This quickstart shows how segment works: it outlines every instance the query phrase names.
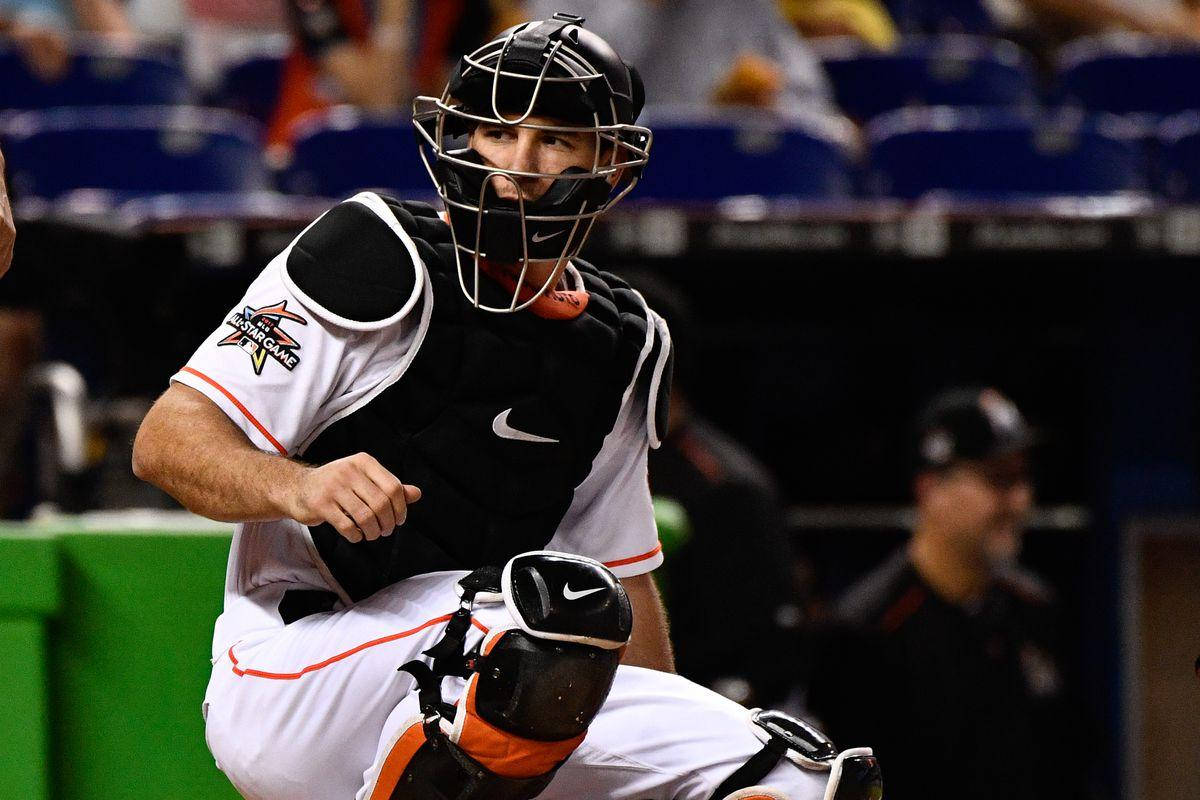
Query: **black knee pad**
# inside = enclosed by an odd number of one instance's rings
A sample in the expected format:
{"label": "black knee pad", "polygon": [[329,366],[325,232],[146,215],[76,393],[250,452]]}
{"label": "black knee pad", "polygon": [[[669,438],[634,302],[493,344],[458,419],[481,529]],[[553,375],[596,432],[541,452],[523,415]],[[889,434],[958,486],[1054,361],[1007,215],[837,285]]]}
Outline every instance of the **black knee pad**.
{"label": "black knee pad", "polygon": [[[423,662],[411,662],[403,667],[416,676],[421,690],[422,716],[412,719],[386,760],[393,765],[386,780],[394,782],[390,800],[484,800],[526,800],[539,794],[580,741],[607,697],[632,629],[632,609],[622,586],[611,572],[594,560],[571,555],[538,551],[513,558],[499,575],[472,574],[460,582],[463,603],[442,640],[426,653],[435,656],[433,668]],[[504,602],[519,627],[490,631],[474,652],[462,656],[462,644],[474,600],[489,595]],[[447,674],[468,678],[463,697],[451,710],[440,702],[440,680]]]}

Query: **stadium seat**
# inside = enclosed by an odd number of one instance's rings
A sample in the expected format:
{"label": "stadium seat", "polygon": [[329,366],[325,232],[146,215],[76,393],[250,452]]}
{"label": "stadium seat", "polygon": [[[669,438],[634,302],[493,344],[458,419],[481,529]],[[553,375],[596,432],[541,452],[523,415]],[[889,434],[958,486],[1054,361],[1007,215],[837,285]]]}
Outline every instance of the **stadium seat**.
{"label": "stadium seat", "polygon": [[1032,106],[1037,100],[1032,61],[1020,47],[1010,42],[958,35],[933,38],[904,39],[894,52],[884,53],[851,39],[839,38],[818,44],[824,66],[833,84],[839,105],[851,118],[866,120],[878,114],[911,105],[988,106]]}
{"label": "stadium seat", "polygon": [[348,107],[338,107],[304,117],[297,124],[291,161],[281,175],[280,184],[284,191],[295,194],[343,198],[364,189],[379,189],[403,195],[431,194],[433,186],[418,153],[415,134],[411,123],[406,115],[373,115]]}
{"label": "stadium seat", "polygon": [[1093,117],[1069,112],[1044,121],[1033,115],[1001,110],[942,108],[900,110],[877,118],[865,130],[870,149],[869,190],[874,195],[913,199],[935,192],[953,197],[997,200],[1074,195],[1101,195],[1146,189],[1143,159],[1135,141],[1138,129],[1117,117],[1103,115]]}
{"label": "stadium seat", "polygon": [[125,53],[103,43],[81,41],[72,44],[72,53],[66,74],[59,80],[45,83],[29,70],[23,58],[13,49],[0,47],[0,109],[40,109],[63,106],[142,105],[174,105],[188,102],[192,95],[182,68],[173,61],[151,53]]}
{"label": "stadium seat", "polygon": [[991,34],[997,32],[997,24],[988,9],[986,0],[885,0],[885,4],[899,30],[905,34],[948,34],[952,33]]}
{"label": "stadium seat", "polygon": [[650,157],[644,176],[631,197],[673,202],[686,201],[710,202],[727,196],[752,195],[814,199],[836,199],[851,196],[854,188],[854,126],[842,117],[815,116],[782,122],[779,118],[744,115],[736,121],[727,117],[706,118],[656,117],[652,109],[645,123],[654,131]]}
{"label": "stadium seat", "polygon": [[1064,101],[1092,110],[1122,114],[1141,113],[1167,115],[1190,109],[1200,109],[1200,46],[1168,42],[1136,34],[1119,34],[1076,41],[1063,48],[1059,60],[1059,81]]}
{"label": "stadium seat", "polygon": [[77,190],[99,190],[114,201],[146,195],[195,192],[220,193],[247,192],[267,188],[268,180],[260,156],[258,127],[252,120],[228,111],[185,107],[108,107],[104,108],[62,108],[18,114],[8,121],[4,136],[13,193],[18,198],[41,198],[52,200]]}
{"label": "stadium seat", "polygon": [[280,54],[260,54],[243,58],[225,69],[217,95],[217,101],[222,106],[252,116],[264,124],[268,122],[276,106],[282,82],[285,57]]}
{"label": "stadium seat", "polygon": [[1175,200],[1193,201],[1200,200],[1200,111],[1189,111],[1169,118],[1163,122],[1159,132],[1160,156],[1160,187],[1163,193]]}

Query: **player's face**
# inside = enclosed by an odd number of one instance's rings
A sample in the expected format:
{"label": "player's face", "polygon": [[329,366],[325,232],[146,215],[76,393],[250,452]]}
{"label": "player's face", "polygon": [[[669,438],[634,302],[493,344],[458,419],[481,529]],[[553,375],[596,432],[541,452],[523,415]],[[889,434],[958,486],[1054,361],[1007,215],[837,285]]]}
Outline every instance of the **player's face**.
{"label": "player's face", "polygon": [[1033,501],[1033,491],[1025,453],[981,461],[965,461],[954,466],[933,481],[921,500],[921,510],[931,523],[948,534],[947,540],[966,558],[991,562],[1014,560],[1019,553],[1023,528]]}
{"label": "player's face", "polygon": [[[581,167],[590,171],[595,164],[596,150],[596,136],[590,133],[546,131],[519,126],[481,123],[471,133],[470,146],[482,156],[485,165],[498,168],[523,172],[559,174],[570,167]],[[517,200],[517,187],[526,201],[536,200],[546,192],[552,182],[552,178],[516,178],[516,187],[507,177],[492,177],[492,186],[501,199]],[[531,115],[526,122],[537,125],[562,125],[552,118]]]}

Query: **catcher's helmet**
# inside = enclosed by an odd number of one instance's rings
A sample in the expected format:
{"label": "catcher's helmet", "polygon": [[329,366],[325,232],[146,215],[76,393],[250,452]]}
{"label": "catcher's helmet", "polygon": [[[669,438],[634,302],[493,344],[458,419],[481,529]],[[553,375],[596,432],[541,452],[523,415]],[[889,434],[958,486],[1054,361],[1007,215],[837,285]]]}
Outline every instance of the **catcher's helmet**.
{"label": "catcher's helmet", "polygon": [[[416,97],[413,112],[421,155],[449,214],[461,286],[475,306],[494,313],[525,309],[557,279],[568,260],[578,254],[596,218],[634,187],[646,162],[651,142],[650,129],[634,124],[645,100],[641,79],[600,36],[583,28],[583,18],[560,12],[550,19],[517,25],[461,59],[440,98]],[[559,174],[533,173],[485,165],[481,156],[469,146],[470,131],[478,124],[502,125],[546,131],[585,133],[595,137],[595,156],[589,169],[572,166]],[[510,304],[492,307],[479,301],[480,259],[517,264],[521,270]],[[523,198],[519,185],[515,201],[498,197],[492,181],[497,177],[517,185],[517,178],[553,179],[548,189],[537,199]],[[530,260],[555,261],[555,268],[542,286],[522,292]],[[551,118],[555,124],[535,124],[527,121],[532,116]]]}

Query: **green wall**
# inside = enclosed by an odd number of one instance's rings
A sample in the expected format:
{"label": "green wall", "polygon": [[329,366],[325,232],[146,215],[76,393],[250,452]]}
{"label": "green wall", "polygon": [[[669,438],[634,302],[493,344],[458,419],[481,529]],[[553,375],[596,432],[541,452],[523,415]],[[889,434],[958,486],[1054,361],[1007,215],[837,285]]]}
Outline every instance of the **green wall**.
{"label": "green wall", "polygon": [[0,685],[4,686],[0,715],[0,795],[27,800],[232,800],[238,796],[214,765],[205,745],[200,707],[209,672],[212,624],[220,610],[230,533],[24,531],[6,528],[0,531]]}

